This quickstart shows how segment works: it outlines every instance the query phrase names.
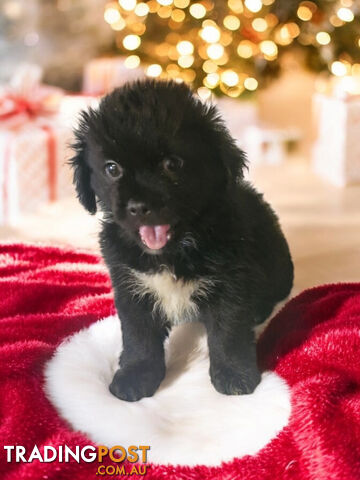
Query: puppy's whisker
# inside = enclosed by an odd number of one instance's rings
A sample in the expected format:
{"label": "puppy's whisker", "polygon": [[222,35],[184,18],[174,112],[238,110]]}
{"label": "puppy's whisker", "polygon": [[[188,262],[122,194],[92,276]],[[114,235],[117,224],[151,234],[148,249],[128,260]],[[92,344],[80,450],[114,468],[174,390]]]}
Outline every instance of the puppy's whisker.
{"label": "puppy's whisker", "polygon": [[197,243],[195,239],[191,233],[190,232],[186,232],[184,237],[180,240],[181,245],[186,248],[189,248],[198,249]]}

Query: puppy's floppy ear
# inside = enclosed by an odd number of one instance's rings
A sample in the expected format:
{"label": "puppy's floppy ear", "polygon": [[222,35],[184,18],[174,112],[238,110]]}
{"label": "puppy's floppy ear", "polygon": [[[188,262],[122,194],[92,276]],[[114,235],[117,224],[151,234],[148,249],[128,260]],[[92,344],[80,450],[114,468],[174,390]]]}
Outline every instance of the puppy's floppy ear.
{"label": "puppy's floppy ear", "polygon": [[236,144],[235,140],[234,140],[226,129],[226,134],[220,147],[220,154],[222,158],[223,162],[228,173],[229,179],[236,182],[237,179],[243,178],[243,172],[246,167],[247,169],[247,160],[245,152],[240,149]]}
{"label": "puppy's floppy ear", "polygon": [[73,169],[73,180],[77,193],[78,198],[80,202],[91,214],[95,214],[97,209],[95,193],[91,185],[91,169],[88,164],[86,159],[87,151],[86,153],[87,147],[86,136],[88,132],[88,124],[89,114],[83,111],[81,120],[78,128],[75,132],[75,141],[72,146],[75,152],[74,157],[69,161]]}
{"label": "puppy's floppy ear", "polygon": [[232,137],[221,115],[216,106],[212,105],[207,107],[206,108],[206,117],[210,123],[211,128],[215,133],[215,146],[218,150],[222,162],[227,172],[230,182],[236,182],[238,178],[243,178],[243,171],[247,166],[247,161],[245,153],[236,145],[236,141]]}

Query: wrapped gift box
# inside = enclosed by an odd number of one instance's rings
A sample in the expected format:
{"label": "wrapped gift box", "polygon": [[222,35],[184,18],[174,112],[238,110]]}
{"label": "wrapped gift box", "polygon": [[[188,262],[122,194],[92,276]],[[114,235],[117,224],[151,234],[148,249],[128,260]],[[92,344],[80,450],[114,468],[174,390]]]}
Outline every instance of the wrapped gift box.
{"label": "wrapped gift box", "polygon": [[[11,83],[0,90],[0,225],[8,224],[13,225],[17,224],[22,214],[33,212],[41,205],[73,194],[72,177],[68,160],[71,154],[69,146],[72,142],[72,125],[65,121],[64,116],[59,107],[65,97],[64,92],[56,88],[40,84],[41,72],[37,66],[31,65],[25,65],[20,67]],[[76,106],[80,109],[79,102],[75,102]],[[86,101],[80,106],[86,106]]]}
{"label": "wrapped gift box", "polygon": [[96,108],[99,104],[101,98],[100,96],[79,94],[65,94],[61,100],[58,111],[60,121],[69,128],[73,129],[77,127],[79,123],[81,116],[81,112],[89,109],[90,108]]}
{"label": "wrapped gift box", "polygon": [[284,163],[290,150],[290,145],[297,145],[301,137],[301,132],[296,128],[292,128],[282,129],[259,125],[254,125],[244,129],[244,139],[242,145],[247,155],[250,165],[257,164],[270,164],[274,165]]}
{"label": "wrapped gift box", "polygon": [[70,152],[68,145],[71,141],[71,130],[59,124],[53,119],[51,123],[47,118],[47,122],[30,122],[15,131],[0,128],[0,224],[17,225],[22,214],[33,212],[41,205],[73,194],[73,189],[70,168],[67,164]]}
{"label": "wrapped gift box", "polygon": [[256,102],[232,99],[226,97],[222,97],[216,100],[216,104],[231,134],[240,144],[244,143],[245,137],[245,130],[250,126],[258,125],[258,108]]}
{"label": "wrapped gift box", "polygon": [[334,95],[316,94],[313,101],[314,107],[315,126],[317,130],[317,138],[314,145],[313,152],[313,167],[315,172],[334,185],[341,187],[353,183],[360,182],[360,145],[359,141],[360,121],[360,96],[351,96],[338,97]]}
{"label": "wrapped gift box", "polygon": [[282,163],[285,159],[288,153],[288,148],[289,144],[296,144],[300,138],[300,133],[298,129],[294,128],[281,129],[263,125],[260,123],[257,103],[253,101],[236,100],[224,97],[216,100],[217,106],[231,134],[236,141],[239,147],[244,150],[249,161],[250,167],[255,164],[262,163],[275,164]]}
{"label": "wrapped gift box", "polygon": [[145,72],[140,68],[126,68],[123,57],[109,57],[107,58],[97,58],[91,61],[85,66],[83,80],[83,90],[86,94],[95,95],[100,95],[105,94],[111,91],[115,88],[121,86],[127,82],[135,80],[143,77]]}

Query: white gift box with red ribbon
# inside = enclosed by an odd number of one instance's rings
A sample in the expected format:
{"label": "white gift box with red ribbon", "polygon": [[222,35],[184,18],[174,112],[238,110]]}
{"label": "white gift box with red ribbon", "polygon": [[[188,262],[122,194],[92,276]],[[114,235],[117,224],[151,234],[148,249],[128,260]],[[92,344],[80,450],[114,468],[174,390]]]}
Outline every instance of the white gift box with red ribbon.
{"label": "white gift box with red ribbon", "polygon": [[0,129],[0,224],[17,224],[22,214],[33,212],[41,205],[72,194],[73,190],[70,171],[65,161],[68,157],[67,144],[71,137],[68,129],[51,122],[42,123],[38,120],[30,122],[23,127],[15,131]]}
{"label": "white gift box with red ribbon", "polygon": [[58,108],[63,92],[56,88],[41,85],[36,81],[32,81],[37,72],[36,67],[26,71],[26,77],[22,82],[18,82],[17,88],[5,88],[0,93],[0,225],[9,224],[13,225],[17,223],[22,214],[35,211],[42,204],[53,201],[73,193],[70,170],[66,161],[69,157],[69,150],[68,145],[71,141],[71,129],[62,122],[58,112]]}
{"label": "white gift box with red ribbon", "polygon": [[313,150],[313,167],[316,173],[334,185],[341,187],[350,184],[360,182],[360,144],[359,140],[360,124],[360,96],[351,95],[341,98],[334,95],[316,94],[313,100],[314,109],[315,127],[317,130],[317,139],[315,142]]}

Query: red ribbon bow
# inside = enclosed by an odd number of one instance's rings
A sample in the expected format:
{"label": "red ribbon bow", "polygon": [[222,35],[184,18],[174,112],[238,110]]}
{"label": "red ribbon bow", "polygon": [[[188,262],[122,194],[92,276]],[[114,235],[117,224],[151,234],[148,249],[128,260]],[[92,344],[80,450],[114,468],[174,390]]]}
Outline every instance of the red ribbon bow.
{"label": "red ribbon bow", "polygon": [[44,107],[43,103],[39,101],[33,101],[29,99],[11,94],[5,94],[0,100],[0,120],[6,120],[14,116],[21,114],[26,114],[30,118],[38,115],[43,113],[47,113],[47,111]]}
{"label": "red ribbon bow", "polygon": [[23,124],[40,116],[46,116],[55,113],[57,109],[59,101],[62,95],[62,91],[55,87],[42,86],[33,90],[31,95],[25,96],[19,93],[10,91],[0,92],[0,127],[11,128],[20,126]]}
{"label": "red ribbon bow", "polygon": [[[33,127],[41,128],[46,134],[49,200],[54,201],[57,197],[57,177],[56,138],[53,128],[52,123],[43,117],[48,116],[56,112],[56,100],[60,99],[59,89],[51,87],[42,87],[33,93],[33,98],[28,98],[21,95],[10,92],[6,92],[0,93],[0,127],[15,131],[29,122],[35,121]],[[8,189],[10,172],[11,148],[13,137],[10,136],[8,145],[6,147],[4,157],[0,162],[0,166],[3,170],[3,181],[2,192],[0,188],[0,207],[2,204],[3,214],[3,222],[6,223],[9,216],[9,193]]]}

